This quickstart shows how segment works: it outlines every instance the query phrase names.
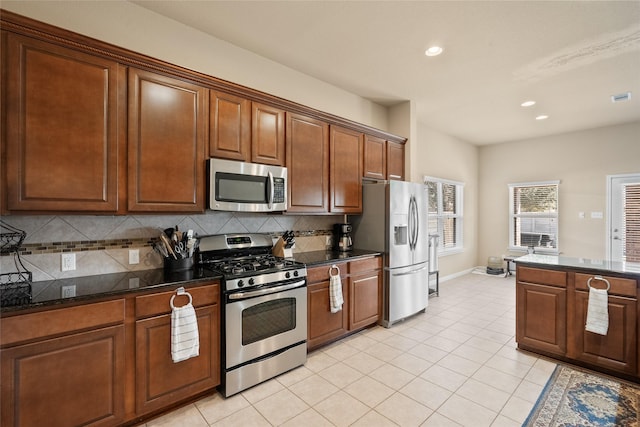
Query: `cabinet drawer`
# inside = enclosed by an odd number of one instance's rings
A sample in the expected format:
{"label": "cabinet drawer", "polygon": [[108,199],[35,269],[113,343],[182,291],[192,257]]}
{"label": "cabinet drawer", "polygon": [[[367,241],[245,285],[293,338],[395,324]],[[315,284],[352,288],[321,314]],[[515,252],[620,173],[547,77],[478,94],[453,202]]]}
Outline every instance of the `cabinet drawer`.
{"label": "cabinet drawer", "polygon": [[356,274],[361,272],[377,270],[381,268],[382,264],[382,257],[371,257],[373,258],[362,259],[349,262],[349,274]]}
{"label": "cabinet drawer", "polygon": [[604,281],[595,279],[597,276],[607,280],[610,284],[610,288],[608,292],[612,294],[637,298],[637,281],[632,279],[614,277],[593,275],[580,273],[575,273],[575,286],[577,290],[583,290],[588,291],[588,281],[590,278],[594,278],[591,283],[592,286],[599,289],[606,289],[606,284]]}
{"label": "cabinet drawer", "polygon": [[[333,264],[328,264],[323,266],[308,268],[307,271],[307,279],[308,283],[314,283],[329,280],[330,274],[330,269]],[[345,277],[347,273],[347,266],[345,262],[340,263],[334,263],[340,269],[340,273],[341,279]]]}
{"label": "cabinet drawer", "polygon": [[[135,308],[136,318],[140,318],[159,315],[166,314],[171,312],[170,300],[175,293],[175,289],[170,291],[156,293],[140,296],[135,298]],[[192,303],[194,307],[200,307],[219,303],[219,284],[216,283],[203,286],[190,288],[185,289],[192,297]],[[181,306],[188,303],[188,296],[176,296],[174,303],[175,306]]]}
{"label": "cabinet drawer", "polygon": [[29,314],[6,317],[2,319],[2,326],[0,334],[0,345],[4,346],[20,342],[92,328],[96,328],[104,325],[124,323],[125,308],[124,299],[115,300],[45,311]]}
{"label": "cabinet drawer", "polygon": [[517,266],[517,281],[526,282],[555,286],[566,287],[567,283],[567,273],[562,271],[549,270]]}

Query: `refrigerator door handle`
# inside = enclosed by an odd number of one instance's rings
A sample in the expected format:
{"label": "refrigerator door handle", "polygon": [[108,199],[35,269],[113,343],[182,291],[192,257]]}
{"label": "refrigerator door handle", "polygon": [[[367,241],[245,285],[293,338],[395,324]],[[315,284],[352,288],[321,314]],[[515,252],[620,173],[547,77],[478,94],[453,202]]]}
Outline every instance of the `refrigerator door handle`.
{"label": "refrigerator door handle", "polygon": [[423,267],[416,270],[412,270],[407,272],[399,273],[392,273],[392,276],[402,276],[416,274],[420,272],[424,271],[428,269],[428,267]]}
{"label": "refrigerator door handle", "polygon": [[416,249],[417,243],[418,229],[419,225],[418,222],[417,207],[417,203],[416,199],[413,195],[410,197],[409,208],[409,220],[410,250],[413,251]]}

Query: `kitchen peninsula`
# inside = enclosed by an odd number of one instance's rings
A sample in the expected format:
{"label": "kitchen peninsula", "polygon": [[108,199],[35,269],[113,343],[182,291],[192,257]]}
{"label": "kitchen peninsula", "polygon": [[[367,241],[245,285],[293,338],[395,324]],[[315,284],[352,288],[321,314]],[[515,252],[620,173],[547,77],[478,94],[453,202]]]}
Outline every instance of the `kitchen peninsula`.
{"label": "kitchen peninsula", "polygon": [[[640,264],[543,255],[531,254],[516,259],[516,340],[520,349],[534,352],[634,381],[640,381],[640,371],[638,359],[640,341],[638,323],[640,316],[638,301],[638,288],[640,281]],[[608,330],[605,336],[585,330],[590,287],[607,290],[608,300]]]}

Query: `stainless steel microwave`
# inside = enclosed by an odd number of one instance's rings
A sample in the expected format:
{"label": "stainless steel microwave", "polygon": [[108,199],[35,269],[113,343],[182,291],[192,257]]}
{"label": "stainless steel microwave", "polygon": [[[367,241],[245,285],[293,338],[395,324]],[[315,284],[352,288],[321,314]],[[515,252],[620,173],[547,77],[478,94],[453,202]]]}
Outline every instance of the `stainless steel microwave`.
{"label": "stainless steel microwave", "polygon": [[286,167],[266,165],[218,159],[209,159],[210,196],[209,201],[210,209],[224,211],[253,212],[262,212],[285,211],[287,207],[287,171]]}

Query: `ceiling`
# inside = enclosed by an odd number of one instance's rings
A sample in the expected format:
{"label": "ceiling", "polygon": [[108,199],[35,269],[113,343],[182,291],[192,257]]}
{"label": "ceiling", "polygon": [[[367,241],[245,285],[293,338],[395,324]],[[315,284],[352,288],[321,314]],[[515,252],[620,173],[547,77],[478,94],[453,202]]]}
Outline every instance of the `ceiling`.
{"label": "ceiling", "polygon": [[[414,100],[418,121],[435,130],[477,145],[506,142],[640,120],[640,1],[513,1],[267,1],[145,1],[134,3],[311,76],[386,106],[409,100]],[[444,53],[436,57],[425,57],[424,50],[434,44],[444,47]],[[613,103],[610,96],[632,91],[631,100]],[[527,109],[519,105],[526,100],[535,100],[537,104]],[[534,120],[541,113],[550,116],[545,120]]]}

